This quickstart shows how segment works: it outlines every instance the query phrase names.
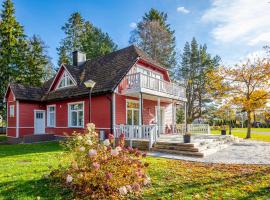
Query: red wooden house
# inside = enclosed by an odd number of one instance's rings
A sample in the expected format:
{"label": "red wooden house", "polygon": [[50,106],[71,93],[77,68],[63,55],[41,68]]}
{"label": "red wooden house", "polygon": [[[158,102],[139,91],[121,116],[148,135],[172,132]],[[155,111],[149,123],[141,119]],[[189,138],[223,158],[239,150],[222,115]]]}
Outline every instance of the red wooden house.
{"label": "red wooden house", "polygon": [[[112,132],[120,127],[124,130],[135,130],[135,127],[142,128],[141,134],[145,132],[147,128],[157,126],[159,133],[171,133],[176,122],[176,106],[186,101],[184,88],[178,86],[171,82],[168,71],[159,64],[150,58],[142,51],[133,45],[129,47],[116,51],[95,60],[86,60],[84,54],[77,52],[73,52],[73,65],[62,64],[54,78],[44,83],[43,87],[34,87],[13,83],[9,85],[5,97],[5,101],[7,104],[7,137],[21,138],[26,135],[43,134],[49,134],[62,135],[65,133],[70,134],[74,131],[82,131],[89,120],[89,111],[91,116],[91,121],[96,125],[97,129],[107,132]],[[89,89],[85,87],[84,82],[88,80],[92,80],[96,82],[92,92],[91,107],[91,112],[89,109]]]}

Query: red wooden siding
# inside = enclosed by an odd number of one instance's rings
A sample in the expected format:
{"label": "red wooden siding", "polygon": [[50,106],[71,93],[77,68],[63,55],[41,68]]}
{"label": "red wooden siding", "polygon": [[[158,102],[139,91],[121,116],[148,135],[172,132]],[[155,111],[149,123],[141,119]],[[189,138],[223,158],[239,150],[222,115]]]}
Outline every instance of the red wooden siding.
{"label": "red wooden siding", "polygon": [[[51,102],[51,103],[46,105],[55,105],[56,107],[56,127],[46,127],[46,133],[52,133],[57,135],[61,135],[66,134],[71,135],[74,131],[79,132],[84,132],[84,128],[69,128],[68,125],[68,103],[83,102],[84,102],[84,120],[85,126],[89,121],[89,101],[88,97],[83,99],[69,100],[55,102]],[[95,124],[97,128],[106,129],[107,131],[105,132],[108,132],[110,128],[111,121],[110,108],[110,101],[105,95],[103,96],[98,96],[92,97],[92,110],[91,114],[92,114],[91,118],[93,123]]]}
{"label": "red wooden siding", "polygon": [[[19,113],[20,111],[19,120],[19,137],[22,137],[26,135],[30,135],[34,134],[34,110],[44,110],[47,108],[43,105],[38,103],[30,102],[19,102]],[[45,117],[46,119],[46,114]]]}
{"label": "red wooden siding", "polygon": [[[7,107],[7,119],[8,121],[7,136],[13,137],[16,137],[16,116],[17,114],[16,103],[13,93],[10,89],[11,88],[9,88],[6,95]],[[14,117],[10,117],[10,105],[14,105]]]}

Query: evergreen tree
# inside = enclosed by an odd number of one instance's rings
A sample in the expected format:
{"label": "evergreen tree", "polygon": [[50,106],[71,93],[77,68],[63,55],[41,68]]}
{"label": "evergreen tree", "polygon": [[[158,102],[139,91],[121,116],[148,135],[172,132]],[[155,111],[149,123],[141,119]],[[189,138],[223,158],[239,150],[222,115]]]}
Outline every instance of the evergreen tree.
{"label": "evergreen tree", "polygon": [[146,52],[148,55],[161,64],[166,67],[169,68],[175,67],[176,63],[175,41],[174,32],[170,29],[170,25],[167,22],[167,14],[163,12],[159,12],[158,10],[152,8],[150,11],[143,16],[142,21],[137,24],[137,28],[133,31],[132,31],[130,39],[130,43],[136,45]]}
{"label": "evergreen tree", "polygon": [[[22,67],[23,61],[22,63],[24,53],[23,53],[26,47],[25,37],[23,28],[17,21],[14,15],[15,11],[14,6],[11,0],[5,0],[2,5],[3,9],[0,15],[0,95],[1,99],[3,98],[8,84],[10,81],[14,81],[14,78],[20,74],[18,70]],[[3,111],[3,105],[1,100],[0,103],[0,110]]]}
{"label": "evergreen tree", "polygon": [[59,57],[58,64],[60,65],[63,63],[72,64],[72,52],[76,50],[81,51],[85,53],[88,59],[93,59],[111,52],[117,49],[116,45],[109,36],[108,34],[103,32],[88,21],[85,21],[80,14],[81,13],[76,12],[71,15],[68,21],[62,28],[65,34],[65,38],[61,41],[60,45],[57,49]]}
{"label": "evergreen tree", "polygon": [[206,76],[209,71],[215,69],[218,65],[221,59],[217,56],[213,57],[207,52],[207,47],[205,44],[199,46],[195,38],[193,38],[190,44],[187,41],[184,47],[183,52],[181,56],[181,60],[180,65],[176,71],[178,72],[176,78],[185,82],[187,101],[187,120],[189,124],[195,119],[199,118],[206,113],[211,101],[209,97],[208,93],[206,89],[206,83],[207,79]]}
{"label": "evergreen tree", "polygon": [[[5,0],[2,5],[2,11],[0,11],[0,95],[1,99],[3,98],[9,82],[17,82],[30,85],[36,86],[40,84],[46,74],[45,70],[50,59],[46,55],[45,46],[41,39],[35,36],[32,38],[28,39],[24,32],[23,28],[15,18],[15,10],[14,5],[11,0]],[[5,113],[4,106],[0,100],[0,112]]]}
{"label": "evergreen tree", "polygon": [[33,36],[33,37],[28,40],[28,48],[26,52],[25,64],[23,69],[19,71],[21,71],[23,75],[18,77],[20,80],[21,78],[20,82],[35,86],[40,86],[42,82],[43,82],[49,79],[53,76],[54,72],[52,62],[51,64],[50,58],[47,54],[47,47],[40,37],[36,35]]}

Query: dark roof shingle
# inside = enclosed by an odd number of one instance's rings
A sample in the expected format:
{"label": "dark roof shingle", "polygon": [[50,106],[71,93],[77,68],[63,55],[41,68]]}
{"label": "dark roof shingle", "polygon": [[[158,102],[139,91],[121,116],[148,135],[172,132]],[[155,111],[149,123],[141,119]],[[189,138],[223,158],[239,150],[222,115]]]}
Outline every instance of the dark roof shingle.
{"label": "dark roof shingle", "polygon": [[93,95],[103,93],[112,92],[120,82],[130,69],[136,62],[140,58],[161,67],[162,66],[153,60],[142,51],[133,45],[124,48],[101,57],[93,60],[89,60],[85,62],[85,64],[79,67],[69,65],[65,65],[66,68],[77,82],[77,86],[60,89],[48,92],[49,89],[54,79],[54,77],[45,83],[42,88],[27,87],[23,88],[22,86],[18,87],[21,89],[15,91],[15,97],[19,99],[23,98],[25,100],[34,100],[49,101],[70,98],[81,96],[88,95],[89,91],[84,85],[84,82],[90,79],[97,83],[93,89]]}

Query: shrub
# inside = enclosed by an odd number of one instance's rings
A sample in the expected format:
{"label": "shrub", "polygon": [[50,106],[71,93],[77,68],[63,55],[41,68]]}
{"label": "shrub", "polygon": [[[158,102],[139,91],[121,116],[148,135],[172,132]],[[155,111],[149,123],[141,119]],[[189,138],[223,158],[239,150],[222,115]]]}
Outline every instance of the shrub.
{"label": "shrub", "polygon": [[148,164],[141,161],[141,158],[146,155],[136,149],[124,147],[124,135],[122,134],[118,145],[115,149],[111,146],[113,139],[112,135],[107,139],[101,143],[98,141],[98,134],[94,131],[95,129],[94,124],[88,124],[86,132],[84,134],[76,133],[73,134],[74,137],[69,138],[64,144],[67,150],[66,153],[70,161],[68,167],[52,171],[51,176],[54,181],[60,182],[61,185],[72,190],[75,198],[84,199],[84,198],[91,199],[126,199],[132,197],[138,197],[142,188],[150,183],[150,178],[147,176],[146,171]]}

